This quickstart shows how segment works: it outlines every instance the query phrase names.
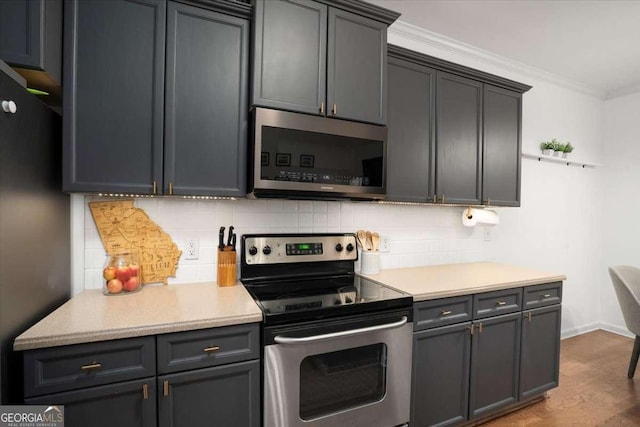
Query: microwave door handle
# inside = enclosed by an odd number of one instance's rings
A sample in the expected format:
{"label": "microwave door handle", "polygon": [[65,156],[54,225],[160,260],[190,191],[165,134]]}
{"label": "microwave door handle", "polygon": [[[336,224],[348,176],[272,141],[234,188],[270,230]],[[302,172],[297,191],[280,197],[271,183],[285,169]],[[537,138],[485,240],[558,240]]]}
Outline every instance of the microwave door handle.
{"label": "microwave door handle", "polygon": [[319,341],[330,339],[346,337],[366,333],[398,328],[406,324],[408,319],[404,315],[401,320],[396,322],[380,325],[345,331],[297,338],[278,336],[274,337],[274,341],[279,344],[307,344]]}

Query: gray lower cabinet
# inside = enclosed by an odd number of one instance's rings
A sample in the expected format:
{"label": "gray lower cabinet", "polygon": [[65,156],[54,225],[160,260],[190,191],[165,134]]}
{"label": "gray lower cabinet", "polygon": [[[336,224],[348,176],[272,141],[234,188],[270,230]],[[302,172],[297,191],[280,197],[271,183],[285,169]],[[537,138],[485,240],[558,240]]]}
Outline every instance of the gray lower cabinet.
{"label": "gray lower cabinet", "polygon": [[474,322],[474,330],[472,345],[469,419],[478,418],[514,403],[518,401],[518,381],[519,373],[521,313],[514,313],[506,315],[487,318]]}
{"label": "gray lower cabinet", "polygon": [[[485,418],[542,395],[545,391],[558,386],[562,282],[544,284],[419,302],[414,304],[414,325],[411,427],[460,425]],[[522,311],[527,306],[536,307]]]}
{"label": "gray lower cabinet", "polygon": [[158,389],[163,390],[158,402],[159,427],[186,427],[212,425],[246,427],[259,427],[261,422],[260,409],[260,360],[239,363],[166,375],[158,377]]}
{"label": "gray lower cabinet", "polygon": [[140,194],[241,196],[246,193],[246,157],[248,118],[248,46],[250,5],[223,1],[199,2],[197,7],[167,0],[67,0],[65,4],[65,78],[63,190],[73,192],[98,192]]}
{"label": "gray lower cabinet", "polygon": [[413,360],[411,422],[412,427],[455,425],[468,419],[468,406],[471,347],[470,322],[430,329],[414,333],[413,346],[414,356]]}
{"label": "gray lower cabinet", "polygon": [[155,377],[133,381],[101,386],[62,393],[52,394],[24,400],[26,404],[41,405],[64,405],[65,427],[114,427],[153,427],[157,426],[156,415],[156,392]]}
{"label": "gray lower cabinet", "polygon": [[561,318],[561,305],[552,306],[530,310],[523,312],[520,372],[519,398],[523,400],[542,393],[558,386],[559,376],[559,365]]}
{"label": "gray lower cabinet", "polygon": [[[330,6],[336,4],[328,1],[296,0],[255,0],[255,28],[253,42],[253,74],[252,105],[288,110],[323,116],[381,124],[386,124],[386,49],[387,27],[398,16],[376,16],[373,20],[368,14],[374,9],[365,3],[355,2],[340,2],[340,8]],[[374,13],[388,12],[376,7]],[[355,13],[349,10],[353,5]]]}
{"label": "gray lower cabinet", "polygon": [[49,405],[56,404],[65,405],[65,425],[73,427],[110,427],[114,426],[135,427],[219,425],[223,426],[256,427],[260,425],[260,394],[261,386],[259,324],[255,323],[151,336],[24,351],[24,379],[25,403]]}

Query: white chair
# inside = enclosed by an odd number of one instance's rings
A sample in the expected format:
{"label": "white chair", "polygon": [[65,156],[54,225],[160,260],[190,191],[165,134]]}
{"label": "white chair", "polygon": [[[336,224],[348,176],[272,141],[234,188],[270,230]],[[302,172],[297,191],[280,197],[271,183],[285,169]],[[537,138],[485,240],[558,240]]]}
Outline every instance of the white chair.
{"label": "white chair", "polygon": [[628,378],[633,378],[640,355],[640,269],[630,266],[615,266],[608,268],[614,287],[623,315],[627,328],[636,335],[628,372]]}

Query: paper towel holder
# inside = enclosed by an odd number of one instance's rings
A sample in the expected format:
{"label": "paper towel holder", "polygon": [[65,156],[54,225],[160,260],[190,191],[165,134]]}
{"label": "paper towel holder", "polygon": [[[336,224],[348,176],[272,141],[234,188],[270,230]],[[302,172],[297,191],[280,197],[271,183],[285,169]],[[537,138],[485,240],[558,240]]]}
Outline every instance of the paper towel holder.
{"label": "paper towel holder", "polygon": [[470,205],[467,209],[467,219],[471,219],[473,218],[472,209]]}

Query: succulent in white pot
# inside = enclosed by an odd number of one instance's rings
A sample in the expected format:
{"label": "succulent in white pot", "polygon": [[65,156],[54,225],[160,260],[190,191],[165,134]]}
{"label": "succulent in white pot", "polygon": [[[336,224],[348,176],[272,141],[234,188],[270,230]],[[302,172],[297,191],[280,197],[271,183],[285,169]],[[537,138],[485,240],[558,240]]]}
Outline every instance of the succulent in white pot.
{"label": "succulent in white pot", "polygon": [[553,155],[553,143],[549,141],[544,141],[540,144],[540,148],[541,150],[543,155],[545,155],[549,156]]}
{"label": "succulent in white pot", "polygon": [[563,155],[564,151],[565,145],[559,142],[554,138],[553,140],[552,138],[553,150],[554,150],[553,155],[555,157],[560,157]]}
{"label": "succulent in white pot", "polygon": [[564,147],[562,155],[563,158],[567,158],[569,153],[571,153],[572,152],[574,148],[569,141],[568,143],[564,145]]}

